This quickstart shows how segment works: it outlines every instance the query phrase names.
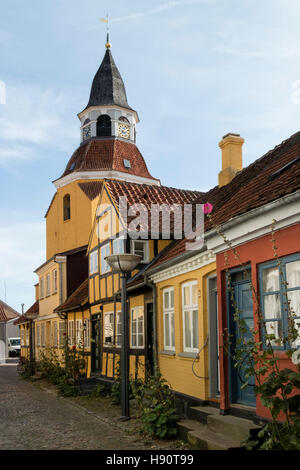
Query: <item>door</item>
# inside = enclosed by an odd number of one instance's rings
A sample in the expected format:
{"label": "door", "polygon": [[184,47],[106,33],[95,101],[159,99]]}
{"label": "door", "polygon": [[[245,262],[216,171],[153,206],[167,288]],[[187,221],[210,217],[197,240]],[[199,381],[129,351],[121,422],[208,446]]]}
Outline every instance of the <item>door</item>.
{"label": "door", "polygon": [[146,355],[146,359],[148,370],[151,375],[154,375],[154,344],[153,311],[153,303],[148,303],[146,304],[147,312],[147,342]]}
{"label": "door", "polygon": [[101,347],[101,331],[100,314],[99,314],[92,316],[92,349],[91,366],[92,372],[99,372],[101,373],[102,366]]}
{"label": "door", "polygon": [[[240,347],[236,340],[243,340],[247,341],[252,335],[251,330],[254,324],[253,313],[252,292],[249,280],[240,278],[242,273],[238,273],[238,275],[232,277],[232,285],[234,297],[236,304],[239,320],[244,321],[245,331],[241,332],[233,318],[235,310],[231,304],[230,327],[231,339],[232,343],[231,350],[231,354],[234,355],[236,348]],[[246,388],[242,388],[246,381],[245,375],[246,373],[246,369],[252,360],[246,352],[242,356],[242,364],[238,367],[234,367],[234,361],[231,357],[230,363],[231,379],[231,401],[233,402],[250,406],[255,406],[256,400],[254,389],[255,382],[254,375],[248,378],[249,384]],[[247,276],[243,275],[241,276],[245,278]]]}

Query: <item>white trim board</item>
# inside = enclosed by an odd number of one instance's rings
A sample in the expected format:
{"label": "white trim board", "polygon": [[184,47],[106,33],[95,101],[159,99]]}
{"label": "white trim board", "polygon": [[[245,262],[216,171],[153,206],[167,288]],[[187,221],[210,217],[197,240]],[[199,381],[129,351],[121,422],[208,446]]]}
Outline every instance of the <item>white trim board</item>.
{"label": "white trim board", "polygon": [[150,280],[154,282],[155,284],[162,281],[193,271],[212,263],[216,260],[215,254],[210,250],[208,250],[195,256],[188,259],[182,262],[177,263],[174,260],[174,265],[160,271],[150,276]]}
{"label": "white trim board", "polygon": [[72,182],[80,180],[96,180],[111,179],[115,179],[128,182],[144,184],[155,185],[160,186],[161,184],[159,180],[155,179],[138,176],[127,173],[123,173],[115,170],[109,170],[107,171],[80,171],[71,173],[57,180],[53,181],[54,186],[58,189]]}

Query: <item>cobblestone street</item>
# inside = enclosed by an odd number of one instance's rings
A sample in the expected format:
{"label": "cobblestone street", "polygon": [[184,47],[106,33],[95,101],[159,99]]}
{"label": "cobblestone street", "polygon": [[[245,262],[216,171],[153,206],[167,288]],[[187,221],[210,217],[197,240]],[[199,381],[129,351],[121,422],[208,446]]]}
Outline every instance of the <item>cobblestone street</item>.
{"label": "cobblestone street", "polygon": [[22,450],[61,449],[122,450],[148,449],[140,439],[126,431],[126,423],[121,423],[107,417],[95,413],[79,405],[71,400],[57,397],[55,392],[43,389],[38,385],[27,381],[18,376],[15,364],[0,365],[0,449]]}

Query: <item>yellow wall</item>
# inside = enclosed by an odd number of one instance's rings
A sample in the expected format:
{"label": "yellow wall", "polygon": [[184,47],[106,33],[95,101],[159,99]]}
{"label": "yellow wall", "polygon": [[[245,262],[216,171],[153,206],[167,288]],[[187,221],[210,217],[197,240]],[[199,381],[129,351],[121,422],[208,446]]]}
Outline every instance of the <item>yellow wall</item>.
{"label": "yellow wall", "polygon": [[[55,253],[60,253],[86,245],[88,242],[92,226],[95,205],[85,194],[77,184],[81,181],[77,181],[69,184],[58,189],[55,197],[50,208],[46,218],[46,255],[47,259],[51,258]],[[70,194],[71,210],[71,216],[69,220],[63,221],[63,199],[66,194]]]}
{"label": "yellow wall", "polygon": [[[156,284],[157,290],[157,319],[158,341],[158,364],[162,374],[169,383],[172,389],[181,393],[201,399],[208,399],[209,384],[207,380],[200,379],[195,376],[192,371],[193,358],[179,356],[183,351],[183,328],[182,305],[182,298],[181,287],[183,283],[194,280],[198,280],[198,326],[199,350],[205,343],[208,331],[207,312],[207,297],[206,276],[213,274],[215,270],[215,263],[212,263],[202,268],[167,280]],[[163,289],[168,287],[174,287],[174,312],[175,334],[175,355],[169,355],[161,353],[164,349],[163,303]],[[208,377],[208,348],[206,347],[200,354],[200,358],[195,361],[194,367],[196,374],[204,377]]]}

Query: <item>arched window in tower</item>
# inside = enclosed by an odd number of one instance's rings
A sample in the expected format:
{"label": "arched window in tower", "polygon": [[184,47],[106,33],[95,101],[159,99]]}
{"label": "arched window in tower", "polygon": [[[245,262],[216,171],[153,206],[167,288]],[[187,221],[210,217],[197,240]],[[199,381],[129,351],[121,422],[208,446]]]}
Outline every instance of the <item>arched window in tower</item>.
{"label": "arched window in tower", "polygon": [[70,208],[70,195],[68,194],[66,194],[63,199],[63,219],[64,221],[69,220],[71,215]]}
{"label": "arched window in tower", "polygon": [[107,115],[100,115],[97,120],[97,136],[111,136],[111,118]]}

